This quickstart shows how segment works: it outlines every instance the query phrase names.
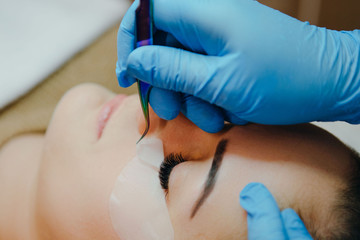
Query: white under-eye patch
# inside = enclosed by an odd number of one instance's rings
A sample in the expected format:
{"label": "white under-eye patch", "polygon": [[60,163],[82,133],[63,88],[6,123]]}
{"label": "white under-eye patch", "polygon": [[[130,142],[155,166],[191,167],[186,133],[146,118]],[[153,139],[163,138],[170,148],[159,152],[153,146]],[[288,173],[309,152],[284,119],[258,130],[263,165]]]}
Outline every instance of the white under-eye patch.
{"label": "white under-eye patch", "polygon": [[120,174],[117,179],[109,201],[109,206],[110,214],[113,226],[121,240],[174,240],[174,232],[166,203],[164,191],[161,187],[158,173],[162,162],[164,158],[163,145],[161,140],[156,138],[144,138],[137,146],[136,155],[125,167]]}

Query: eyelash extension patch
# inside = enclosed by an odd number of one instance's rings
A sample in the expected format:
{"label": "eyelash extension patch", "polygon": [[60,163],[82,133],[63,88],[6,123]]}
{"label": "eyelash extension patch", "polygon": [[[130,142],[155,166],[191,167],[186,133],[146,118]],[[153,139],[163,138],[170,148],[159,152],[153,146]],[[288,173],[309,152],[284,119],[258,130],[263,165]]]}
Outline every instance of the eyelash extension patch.
{"label": "eyelash extension patch", "polygon": [[118,235],[120,239],[125,240],[174,240],[174,233],[166,203],[165,194],[161,186],[158,174],[160,170],[160,166],[164,158],[163,145],[161,140],[154,138],[146,138],[137,144],[136,155],[125,167],[121,172],[117,179],[109,201],[109,207],[110,215],[114,229]]}

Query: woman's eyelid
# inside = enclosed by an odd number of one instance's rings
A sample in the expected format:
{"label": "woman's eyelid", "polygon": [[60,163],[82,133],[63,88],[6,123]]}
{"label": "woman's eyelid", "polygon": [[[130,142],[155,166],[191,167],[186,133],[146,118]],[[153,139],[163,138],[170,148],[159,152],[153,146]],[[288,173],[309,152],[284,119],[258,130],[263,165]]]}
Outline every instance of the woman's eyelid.
{"label": "woman's eyelid", "polygon": [[165,192],[168,193],[168,186],[170,175],[174,167],[178,166],[177,165],[187,161],[182,155],[181,153],[172,153],[167,156],[164,159],[160,167],[159,175],[160,183]]}

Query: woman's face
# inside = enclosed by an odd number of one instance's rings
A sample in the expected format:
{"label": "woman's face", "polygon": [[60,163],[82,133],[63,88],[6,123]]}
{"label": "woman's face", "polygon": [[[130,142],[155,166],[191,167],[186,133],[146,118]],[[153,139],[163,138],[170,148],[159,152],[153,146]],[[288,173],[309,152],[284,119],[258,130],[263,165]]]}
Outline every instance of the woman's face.
{"label": "woman's face", "polygon": [[[263,182],[273,194],[281,208],[291,207],[301,212],[303,219],[315,215],[320,223],[326,218],[335,197],[335,192],[342,184],[342,178],[347,170],[343,160],[349,156],[346,148],[325,132],[311,125],[303,125],[283,127],[275,127],[256,125],[229,127],[217,134],[210,134],[202,131],[181,115],[172,121],[166,121],[159,118],[151,111],[151,129],[147,136],[155,136],[163,141],[165,157],[171,153],[181,153],[187,161],[176,166],[171,173],[169,180],[169,190],[166,197],[168,208],[175,234],[175,239],[238,239],[246,237],[246,214],[239,204],[238,196],[243,187],[250,182]],[[140,138],[145,126],[139,102],[138,96],[118,96],[99,86],[87,83],[74,88],[65,95],[57,107],[46,134],[42,163],[39,174],[38,223],[40,229],[48,229],[43,235],[56,236],[60,239],[118,239],[113,229],[109,212],[109,198],[117,177],[126,165],[135,155],[136,142]],[[217,145],[223,139],[227,138],[228,142],[213,190],[194,216],[190,218],[194,205],[201,194],[204,183],[210,170]]]}

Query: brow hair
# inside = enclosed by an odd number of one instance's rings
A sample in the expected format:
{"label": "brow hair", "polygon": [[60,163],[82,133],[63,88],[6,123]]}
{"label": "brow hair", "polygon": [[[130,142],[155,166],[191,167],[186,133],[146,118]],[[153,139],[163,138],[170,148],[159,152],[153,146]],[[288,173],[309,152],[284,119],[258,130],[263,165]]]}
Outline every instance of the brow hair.
{"label": "brow hair", "polygon": [[224,139],[222,139],[218,144],[213,159],[212,165],[207,178],[203,191],[201,195],[194,206],[190,217],[192,219],[195,215],[201,206],[210,194],[214,188],[214,187],[216,180],[217,173],[221,165],[223,158],[224,152],[226,151],[226,147],[228,140]]}

